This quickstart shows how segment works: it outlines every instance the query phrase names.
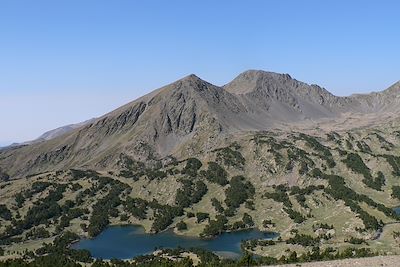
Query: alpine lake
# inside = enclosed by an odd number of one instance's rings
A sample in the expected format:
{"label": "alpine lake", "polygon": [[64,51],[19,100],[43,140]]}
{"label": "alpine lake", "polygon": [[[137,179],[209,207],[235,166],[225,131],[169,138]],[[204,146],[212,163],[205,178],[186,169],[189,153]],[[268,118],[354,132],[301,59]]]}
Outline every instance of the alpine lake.
{"label": "alpine lake", "polygon": [[254,229],[223,233],[216,237],[208,239],[204,239],[196,237],[190,237],[175,234],[171,229],[157,234],[150,234],[145,232],[143,227],[134,225],[128,225],[126,226],[113,226],[109,227],[96,237],[92,239],[83,239],[73,245],[73,249],[84,249],[89,250],[94,258],[109,259],[130,259],[142,255],[149,254],[158,249],[173,248],[201,248],[211,251],[220,256],[226,258],[237,258],[242,255],[241,244],[242,240],[257,239],[262,239],[266,240],[276,238],[279,234],[271,232],[264,232]]}

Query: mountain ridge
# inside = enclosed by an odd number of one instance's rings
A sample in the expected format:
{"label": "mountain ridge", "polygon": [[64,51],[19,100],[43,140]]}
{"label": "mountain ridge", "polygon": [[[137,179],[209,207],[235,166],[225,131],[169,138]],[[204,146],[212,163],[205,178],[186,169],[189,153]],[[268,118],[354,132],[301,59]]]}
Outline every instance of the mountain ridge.
{"label": "mountain ridge", "polygon": [[400,87],[400,83],[396,83],[383,92],[345,97],[335,96],[325,89],[316,85],[311,85],[295,80],[288,74],[281,74],[256,70],[250,70],[242,73],[225,86],[216,86],[192,74],[145,95],[80,127],[49,140],[10,150],[0,152],[0,167],[17,177],[54,168],[66,168],[90,166],[97,168],[105,168],[115,165],[120,153],[124,153],[140,161],[164,158],[170,156],[181,158],[189,157],[205,148],[211,149],[230,136],[251,131],[263,131],[276,128],[286,128],[292,124],[305,122],[313,123],[326,119],[334,119],[351,114],[367,114],[390,113],[399,114],[400,98],[394,96]]}

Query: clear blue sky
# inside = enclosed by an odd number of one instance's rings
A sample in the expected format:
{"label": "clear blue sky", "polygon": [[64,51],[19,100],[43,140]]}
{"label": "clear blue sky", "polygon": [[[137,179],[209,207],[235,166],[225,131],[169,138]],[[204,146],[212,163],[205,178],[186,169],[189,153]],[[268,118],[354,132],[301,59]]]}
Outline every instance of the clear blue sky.
{"label": "clear blue sky", "polygon": [[106,1],[98,0],[0,0],[0,126],[0,145],[32,139],[49,129],[101,115],[143,94],[191,73],[218,85],[223,85],[241,72],[248,69],[260,69],[291,74],[296,79],[321,85],[337,95],[347,95],[353,92],[365,92],[381,90],[400,79],[400,1],[335,0],[319,1],[303,0],[259,0],[226,1],[218,0],[185,1],[163,0],[113,0]]}

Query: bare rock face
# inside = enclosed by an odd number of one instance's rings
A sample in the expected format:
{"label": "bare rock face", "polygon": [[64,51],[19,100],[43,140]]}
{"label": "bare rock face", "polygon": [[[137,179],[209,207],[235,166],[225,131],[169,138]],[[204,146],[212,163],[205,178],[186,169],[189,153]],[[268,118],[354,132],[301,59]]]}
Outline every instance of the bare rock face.
{"label": "bare rock face", "polygon": [[69,129],[61,135],[53,135],[42,142],[0,151],[0,168],[17,178],[29,174],[60,169],[83,167],[98,168],[109,168],[116,165],[121,153],[143,162],[149,162],[172,155],[178,159],[201,153],[205,150],[215,148],[224,138],[249,131],[261,131],[301,122],[316,122],[322,119],[339,117],[345,113],[378,114],[387,112],[400,115],[400,82],[382,92],[365,95],[355,95],[348,97],[337,97],[317,85],[311,85],[295,80],[289,75],[253,70],[243,73],[222,88],[202,80],[194,75],[190,75],[127,104],[97,119],[89,121],[73,129]]}

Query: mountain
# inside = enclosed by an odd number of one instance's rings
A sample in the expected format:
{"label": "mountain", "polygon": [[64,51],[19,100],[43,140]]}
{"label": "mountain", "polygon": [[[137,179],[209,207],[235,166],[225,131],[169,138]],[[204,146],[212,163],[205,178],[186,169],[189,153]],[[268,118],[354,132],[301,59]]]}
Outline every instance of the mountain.
{"label": "mountain", "polygon": [[127,104],[99,118],[76,125],[70,125],[46,133],[30,145],[0,152],[0,166],[14,177],[51,170],[78,167],[87,167],[103,169],[115,166],[121,153],[128,155],[139,161],[148,161],[167,157],[184,158],[217,147],[223,140],[231,135],[252,131],[263,131],[275,128],[282,128],[303,122],[314,123],[328,119],[340,118],[347,114],[379,115],[381,119],[384,113],[399,114],[399,82],[383,92],[364,95],[355,95],[348,97],[339,97],[316,85],[310,85],[293,79],[290,75],[254,70],[250,70],[241,74],[225,86],[219,87],[205,81],[194,75],[190,75]]}
{"label": "mountain", "polygon": [[[338,97],[323,88],[298,81],[287,74],[251,70],[243,73],[224,86],[215,86],[194,75],[190,75],[154,91],[115,110],[58,136],[51,134],[44,136],[53,138],[0,151],[0,241],[7,254],[17,257],[22,248],[41,255],[50,251],[65,251],[69,258],[90,261],[87,252],[79,253],[69,250],[68,245],[74,239],[95,237],[110,225],[142,225],[147,233],[155,233],[170,229],[178,234],[188,236],[213,237],[224,232],[255,228],[280,234],[273,241],[259,240],[242,241],[241,247],[250,253],[268,257],[264,263],[294,262],[301,254],[303,260],[369,256],[383,253],[400,254],[399,237],[400,215],[395,212],[400,205],[400,82],[378,93]],[[204,260],[204,253],[198,258]]]}
{"label": "mountain", "polygon": [[30,145],[36,143],[50,140],[68,133],[75,129],[79,128],[94,121],[95,120],[93,117],[92,119],[86,120],[86,121],[75,124],[71,124],[54,129],[46,132],[41,135],[37,138],[33,140],[20,143],[14,143],[8,146],[2,147],[0,147],[0,150],[15,147]]}
{"label": "mountain", "polygon": [[33,141],[30,142],[32,142],[45,141],[53,139],[57,137],[68,133],[75,129],[79,128],[90,123],[95,121],[95,118],[91,118],[93,119],[86,120],[86,121],[75,124],[71,124],[54,129],[46,132]]}

